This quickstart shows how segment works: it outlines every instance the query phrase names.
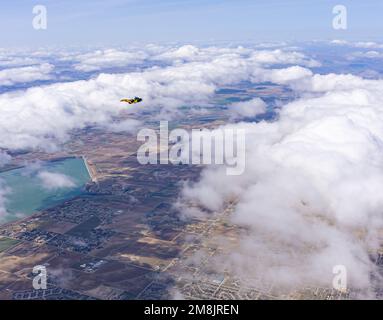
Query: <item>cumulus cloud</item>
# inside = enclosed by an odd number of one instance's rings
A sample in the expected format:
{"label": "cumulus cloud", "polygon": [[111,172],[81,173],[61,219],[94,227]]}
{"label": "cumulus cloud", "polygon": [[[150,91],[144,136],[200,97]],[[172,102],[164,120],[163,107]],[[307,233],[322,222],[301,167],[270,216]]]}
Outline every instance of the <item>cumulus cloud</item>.
{"label": "cumulus cloud", "polygon": [[233,48],[211,47],[201,48],[191,45],[186,45],[181,47],[171,48],[151,58],[154,60],[170,61],[176,64],[194,61],[205,61],[214,59],[220,56],[224,57],[224,56],[236,59],[240,57],[247,58],[249,62],[255,63],[259,65],[274,65],[279,64],[283,65],[290,64],[298,64],[309,67],[315,67],[320,66],[320,62],[308,57],[302,52],[278,49],[272,50],[255,50],[251,48],[247,48],[240,46]]}
{"label": "cumulus cloud", "polygon": [[335,39],[337,40],[333,40],[329,43],[336,45],[339,45],[353,47],[357,48],[374,49],[378,49],[383,48],[383,44],[378,43],[370,41],[368,42],[364,41],[356,42],[348,42],[350,41]]}
{"label": "cumulus cloud", "polygon": [[345,40],[337,39],[335,39],[329,42],[332,44],[339,45],[345,45],[349,44],[349,42]]}
{"label": "cumulus cloud", "polygon": [[264,69],[260,69],[256,72],[254,74],[252,78],[252,82],[261,82],[266,81],[279,84],[287,84],[293,86],[296,82],[299,86],[303,79],[310,79],[313,74],[309,69],[299,66],[293,66],[288,68],[278,69],[270,69],[266,70]]}
{"label": "cumulus cloud", "polygon": [[0,48],[0,67],[3,68],[18,67],[23,66],[27,66],[34,65],[42,63],[41,62],[38,58],[33,57],[30,53],[26,54],[25,53],[25,52],[22,53],[18,50],[10,50],[8,49]]}
{"label": "cumulus cloud", "polygon": [[42,171],[37,174],[37,177],[40,181],[43,187],[44,188],[50,190],[54,190],[66,188],[72,188],[76,186],[76,184],[71,177],[68,176],[60,173],[51,172],[47,171]]}
{"label": "cumulus cloud", "polygon": [[202,53],[200,49],[192,45],[186,45],[178,48],[174,48],[160,54],[154,57],[154,59],[158,60],[183,61],[190,61],[199,59],[199,57],[204,58],[200,56],[202,55]]}
{"label": "cumulus cloud", "polygon": [[370,255],[379,248],[381,239],[379,233],[383,225],[383,195],[378,192],[383,186],[383,82],[378,80],[367,80],[351,75],[312,75],[308,73],[302,79],[293,81],[293,87],[299,92],[312,93],[286,105],[281,110],[278,118],[275,122],[241,123],[229,127],[246,129],[246,172],[240,176],[226,176],[224,168],[206,168],[199,182],[185,186],[181,202],[193,203],[212,211],[219,211],[230,201],[236,203],[231,222],[244,228],[237,249],[217,257],[215,267],[228,270],[251,279],[261,278],[279,289],[303,288],[307,286],[320,286],[332,288],[333,266],[344,265],[348,273],[349,286],[357,289],[369,296],[372,287],[371,274],[380,279]]}
{"label": "cumulus cloud", "polygon": [[92,71],[115,67],[120,67],[129,65],[142,63],[148,56],[146,52],[141,50],[128,51],[124,51],[115,49],[105,49],[103,50],[98,50],[94,52],[87,53],[76,56],[75,60],[79,61],[73,67],[77,70],[87,72]]}
{"label": "cumulus cloud", "polygon": [[373,51],[362,52],[358,52],[352,53],[349,57],[349,59],[365,58],[370,59],[382,59],[383,57],[383,53],[378,51],[372,50]]}
{"label": "cumulus cloud", "polygon": [[277,50],[269,51],[265,50],[261,51],[257,51],[253,53],[251,58],[255,61],[259,63],[266,64],[298,64],[309,67],[317,67],[321,65],[320,62],[313,59],[307,58],[307,56],[300,52],[292,51],[284,51],[280,49],[275,49]]}
{"label": "cumulus cloud", "polygon": [[12,68],[6,69],[0,71],[0,85],[6,86],[10,86],[17,83],[23,83],[32,82],[38,80],[48,80],[52,78],[51,72],[53,71],[54,67],[52,64],[45,63],[40,65],[23,67]]}
{"label": "cumulus cloud", "polygon": [[233,113],[233,114],[237,116],[248,117],[254,117],[258,115],[266,112],[266,105],[264,101],[259,98],[255,98],[250,100],[231,104],[229,107],[229,111]]}
{"label": "cumulus cloud", "polygon": [[355,42],[357,43],[353,43],[354,48],[355,47],[362,48],[383,48],[383,44],[381,44],[374,42]]}

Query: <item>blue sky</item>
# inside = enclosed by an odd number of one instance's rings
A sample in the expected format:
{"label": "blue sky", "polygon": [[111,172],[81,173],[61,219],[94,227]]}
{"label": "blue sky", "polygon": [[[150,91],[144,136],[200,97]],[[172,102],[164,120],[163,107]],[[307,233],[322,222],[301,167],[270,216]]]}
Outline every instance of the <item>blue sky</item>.
{"label": "blue sky", "polygon": [[[2,0],[0,6],[0,46],[45,45],[80,45],[115,44],[126,45],[133,42],[155,42],[232,41],[272,41],[295,40],[301,41],[314,39],[379,40],[383,31],[383,1],[379,0],[255,0],[94,0],[37,0]],[[46,5],[48,12],[48,30],[37,31],[32,28],[32,7],[37,4]],[[338,4],[344,4],[348,9],[348,30],[332,30],[332,8]]]}

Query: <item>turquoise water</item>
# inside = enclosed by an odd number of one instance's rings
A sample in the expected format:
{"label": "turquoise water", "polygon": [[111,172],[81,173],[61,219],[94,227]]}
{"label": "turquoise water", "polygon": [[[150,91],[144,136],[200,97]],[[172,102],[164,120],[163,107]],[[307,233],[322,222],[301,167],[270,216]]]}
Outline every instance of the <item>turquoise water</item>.
{"label": "turquoise water", "polygon": [[[85,184],[90,180],[90,178],[83,159],[79,158],[69,158],[63,160],[44,163],[41,168],[34,172],[27,168],[20,168],[0,173],[0,179],[3,183],[2,184],[10,189],[10,192],[5,196],[6,200],[5,205],[8,214],[2,219],[1,223],[12,221],[24,216],[30,215],[35,212],[52,206],[63,201],[79,195],[83,193]],[[43,171],[47,171],[53,173],[63,174],[70,178],[75,186],[56,189],[46,189],[43,185],[37,174]]]}

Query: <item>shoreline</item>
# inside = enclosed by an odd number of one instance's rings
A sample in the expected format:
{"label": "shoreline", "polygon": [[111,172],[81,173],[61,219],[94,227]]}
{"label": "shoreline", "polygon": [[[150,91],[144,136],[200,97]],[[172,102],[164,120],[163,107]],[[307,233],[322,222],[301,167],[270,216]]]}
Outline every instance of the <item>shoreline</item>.
{"label": "shoreline", "polygon": [[89,178],[90,176],[90,181],[92,182],[96,182],[97,184],[97,178],[93,172],[91,166],[90,168],[90,164],[89,164],[87,159],[85,155],[81,155],[81,157],[84,162],[86,168],[88,172]]}

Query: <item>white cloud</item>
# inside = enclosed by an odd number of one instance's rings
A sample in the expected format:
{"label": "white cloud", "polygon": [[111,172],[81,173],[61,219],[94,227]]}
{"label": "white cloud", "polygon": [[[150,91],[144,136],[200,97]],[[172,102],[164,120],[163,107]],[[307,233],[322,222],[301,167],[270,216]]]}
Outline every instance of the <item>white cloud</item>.
{"label": "white cloud", "polygon": [[376,59],[382,59],[383,57],[383,53],[373,50],[374,51],[361,52],[357,52],[353,53],[348,57],[351,59],[359,58]]}
{"label": "white cloud", "polygon": [[6,86],[10,86],[17,83],[25,83],[34,81],[39,80],[48,80],[52,78],[51,72],[54,68],[54,66],[50,64],[45,63],[40,65],[14,68],[5,69],[0,71],[0,85]]}
{"label": "white cloud", "polygon": [[54,190],[66,188],[72,188],[76,186],[76,184],[71,177],[64,175],[64,174],[46,171],[42,171],[37,174],[38,179],[40,180],[43,187],[44,188],[50,190]]}
{"label": "white cloud", "polygon": [[278,69],[273,69],[269,70],[261,69],[254,73],[253,78],[253,82],[266,81],[279,84],[288,84],[292,85],[297,82],[301,84],[301,80],[306,78],[311,79],[312,73],[309,69],[304,68],[300,66],[293,66],[288,68]]}
{"label": "white cloud", "polygon": [[0,67],[3,68],[15,67],[28,66],[32,65],[41,64],[41,61],[35,57],[29,52],[25,52],[25,50],[21,51],[22,50],[12,50],[8,49],[0,48]]}
{"label": "white cloud", "polygon": [[252,55],[251,59],[259,63],[264,64],[298,64],[309,67],[317,67],[321,65],[318,61],[311,59],[307,58],[303,53],[294,51],[284,51],[280,49],[277,49],[272,51],[255,51]]}
{"label": "white cloud", "polygon": [[172,49],[165,52],[159,55],[155,56],[154,60],[155,59],[158,60],[169,60],[173,61],[176,60],[193,61],[198,60],[202,53],[200,49],[192,45],[186,45],[181,47]]}
{"label": "white cloud", "polygon": [[218,57],[232,57],[232,59],[245,58],[250,62],[260,65],[291,64],[298,64],[309,67],[315,67],[320,66],[320,62],[317,61],[308,57],[302,52],[278,49],[272,50],[256,50],[239,46],[235,48],[229,48],[213,47],[201,48],[191,45],[184,45],[186,46],[171,48],[151,58],[154,60],[170,61],[177,64],[194,61],[204,61],[213,60]]}
{"label": "white cloud", "polygon": [[381,44],[374,42],[355,42],[357,43],[353,43],[354,48],[355,47],[362,48],[383,48],[383,44]]}
{"label": "white cloud", "polygon": [[87,53],[76,56],[75,60],[79,61],[73,66],[76,70],[88,72],[107,68],[116,67],[128,66],[129,65],[141,63],[148,57],[147,53],[141,50],[127,51],[123,51],[115,49],[106,49],[104,50],[98,50],[94,52]]}
{"label": "white cloud", "polygon": [[332,44],[341,45],[345,45],[349,44],[349,42],[345,40],[336,39],[329,42]]}
{"label": "white cloud", "polygon": [[358,42],[351,42],[344,40],[333,40],[329,43],[337,45],[346,46],[357,48],[374,49],[376,49],[383,48],[383,44],[378,43],[370,41],[371,42],[362,42],[364,41]]}
{"label": "white cloud", "polygon": [[266,105],[264,101],[259,98],[255,98],[248,101],[239,102],[231,104],[229,107],[229,111],[231,112],[235,115],[247,117],[254,117],[258,115],[266,112]]}

